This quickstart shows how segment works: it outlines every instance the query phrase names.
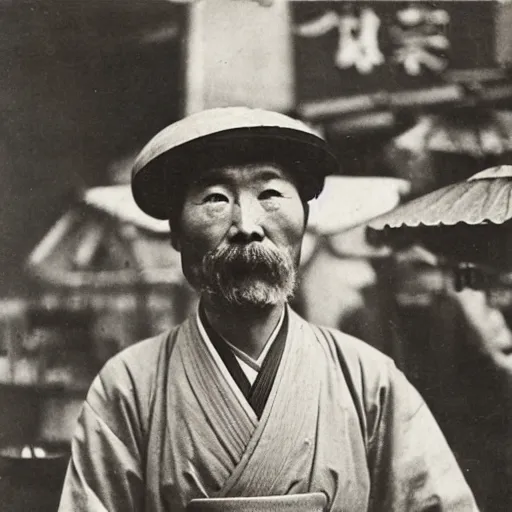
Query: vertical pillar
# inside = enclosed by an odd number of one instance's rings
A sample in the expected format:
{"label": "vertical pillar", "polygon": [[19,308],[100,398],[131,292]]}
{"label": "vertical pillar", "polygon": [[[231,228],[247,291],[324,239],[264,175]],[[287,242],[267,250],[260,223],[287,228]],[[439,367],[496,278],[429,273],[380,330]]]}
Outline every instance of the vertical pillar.
{"label": "vertical pillar", "polygon": [[239,105],[266,108],[279,111],[286,111],[294,107],[294,84],[293,59],[288,4],[286,0],[276,0],[268,7],[252,1],[214,0],[202,0],[190,5],[189,36],[187,45],[185,114],[189,114],[208,108]]}

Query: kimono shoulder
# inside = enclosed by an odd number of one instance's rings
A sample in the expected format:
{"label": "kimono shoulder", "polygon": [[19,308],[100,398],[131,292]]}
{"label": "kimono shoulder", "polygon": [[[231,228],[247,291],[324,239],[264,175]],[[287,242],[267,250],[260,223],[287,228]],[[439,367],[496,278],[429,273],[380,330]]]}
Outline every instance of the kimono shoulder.
{"label": "kimono shoulder", "polygon": [[374,416],[382,406],[388,403],[388,399],[397,389],[404,402],[401,404],[406,412],[406,416],[413,416],[418,409],[423,405],[423,400],[415,389],[397,367],[392,359],[363,341],[338,330],[324,327],[313,326],[318,340],[323,345],[330,363],[340,368],[358,409],[363,416],[361,420],[367,428],[372,425],[372,420],[378,420]]}
{"label": "kimono shoulder", "polygon": [[408,424],[420,409],[426,406],[421,396],[397,367],[392,359],[368,344],[361,340],[335,329],[317,326],[313,326],[317,339],[324,348],[331,366],[337,367],[342,374],[344,382],[348,387],[354,404],[358,414],[362,434],[369,451],[375,441],[379,439],[381,433],[386,423],[391,423]]}
{"label": "kimono shoulder", "polygon": [[146,339],[128,347],[109,359],[94,380],[87,395],[86,403],[106,424],[113,433],[121,440],[132,438],[140,455],[143,446],[154,395],[161,373],[167,371],[168,364],[178,327],[154,337]]}
{"label": "kimono shoulder", "polygon": [[367,343],[355,337],[338,330],[331,328],[315,326],[316,328],[328,342],[334,345],[336,354],[339,359],[340,357],[352,367],[361,365],[365,372],[371,374],[380,373],[383,369],[387,372],[389,367],[395,368],[393,360],[389,357]]}
{"label": "kimono shoulder", "polygon": [[92,383],[78,419],[71,449],[71,457],[62,492],[59,511],[96,512],[134,511],[143,509],[146,494],[145,483],[145,460],[147,452],[148,425],[159,380],[168,370],[169,360],[178,328],[138,343],[120,352],[107,362]]}
{"label": "kimono shoulder", "polygon": [[331,368],[337,368],[342,375],[342,380],[348,387],[359,418],[361,430],[366,446],[368,467],[371,479],[370,510],[396,511],[401,510],[426,510],[476,511],[477,507],[471,492],[443,435],[423,399],[390,358],[360,340],[335,330],[313,326],[318,341],[324,346]]}

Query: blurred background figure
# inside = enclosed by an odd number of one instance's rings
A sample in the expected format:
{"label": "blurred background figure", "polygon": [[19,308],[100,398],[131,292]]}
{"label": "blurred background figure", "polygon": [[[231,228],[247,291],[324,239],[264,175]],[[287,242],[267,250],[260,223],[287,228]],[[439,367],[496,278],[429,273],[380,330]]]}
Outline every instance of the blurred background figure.
{"label": "blurred background figure", "polygon": [[396,348],[385,327],[388,320],[384,296],[379,289],[382,285],[382,271],[392,252],[386,247],[377,248],[370,245],[366,240],[363,223],[373,217],[390,210],[401,202],[409,192],[409,184],[404,180],[387,177],[327,177],[324,192],[312,205],[303,251],[301,284],[296,306],[309,319],[321,325],[339,328],[370,343],[391,356]]}
{"label": "blurred background figure", "polygon": [[[421,246],[425,262],[430,261],[430,268],[417,266],[418,259],[400,257],[400,264],[410,267],[400,269],[397,302],[408,347],[405,363],[408,372],[434,410],[485,510],[495,510],[511,504],[510,482],[511,452],[511,366],[512,334],[510,330],[510,235],[512,166],[500,166],[484,170],[463,181],[437,189],[370,221],[369,237],[396,247]],[[425,280],[426,271],[438,278]],[[402,279],[412,271],[413,280]],[[417,300],[418,292],[424,297],[423,303]],[[418,331],[417,325],[424,325],[426,330]]]}

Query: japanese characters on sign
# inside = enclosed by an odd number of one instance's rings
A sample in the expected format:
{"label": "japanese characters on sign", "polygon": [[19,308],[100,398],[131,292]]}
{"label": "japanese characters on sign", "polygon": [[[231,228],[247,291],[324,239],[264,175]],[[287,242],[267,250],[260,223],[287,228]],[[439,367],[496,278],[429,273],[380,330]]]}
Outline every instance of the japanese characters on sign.
{"label": "japanese characters on sign", "polygon": [[380,18],[376,15],[373,9],[364,8],[358,16],[354,13],[350,12],[339,14],[333,10],[326,11],[323,15],[309,22],[297,25],[296,33],[304,37],[319,37],[332,30],[338,30],[339,39],[334,59],[335,65],[342,69],[347,69],[353,66],[361,73],[366,74],[371,72],[373,68],[384,62],[384,57],[379,47],[378,34],[381,22]]}
{"label": "japanese characters on sign", "polygon": [[[322,36],[331,31],[337,31],[338,39],[333,63],[340,69],[355,68],[360,74],[368,74],[387,61],[403,67],[407,75],[419,76],[425,69],[435,72],[441,72],[446,68],[448,61],[446,54],[450,47],[450,42],[445,32],[451,17],[446,10],[424,5],[413,6],[409,5],[396,10],[394,22],[390,26],[383,25],[382,20],[372,7],[366,6],[360,9],[346,7],[339,13],[332,8],[326,10],[316,18],[296,25],[295,32],[300,37],[312,38]],[[388,31],[387,38],[391,43],[389,55],[385,56],[381,48],[381,31]]]}
{"label": "japanese characters on sign", "polygon": [[[378,99],[393,94],[395,99],[404,92],[414,95],[415,91],[430,91],[440,89],[449,96],[447,102],[460,95],[450,78],[453,74],[475,76],[486,70],[498,72],[503,63],[497,52],[498,22],[505,26],[502,16],[503,10],[499,2],[472,0],[434,2],[420,1],[409,2],[389,0],[369,1],[327,0],[295,0],[290,2],[291,20],[294,46],[297,100],[300,106],[329,102],[338,99],[354,98],[362,100],[370,96]],[[443,95],[439,102],[446,100]]]}
{"label": "japanese characters on sign", "polygon": [[446,10],[421,6],[410,6],[397,12],[397,24],[390,28],[391,37],[397,47],[393,56],[396,62],[402,65],[408,75],[419,75],[424,68],[434,72],[440,72],[447,68],[448,62],[446,54],[450,47],[450,43],[445,31],[450,21],[450,17]]}

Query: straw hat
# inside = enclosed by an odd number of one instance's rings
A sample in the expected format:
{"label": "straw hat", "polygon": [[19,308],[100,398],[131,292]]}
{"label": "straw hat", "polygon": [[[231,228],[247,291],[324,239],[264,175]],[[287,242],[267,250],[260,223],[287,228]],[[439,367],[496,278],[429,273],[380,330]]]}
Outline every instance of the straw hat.
{"label": "straw hat", "polygon": [[228,107],[206,110],[189,116],[165,128],[152,138],[142,150],[135,161],[132,172],[132,190],[135,201],[144,212],[157,219],[169,219],[170,202],[195,173],[210,168],[241,163],[270,162],[282,165],[296,177],[299,191],[303,200],[307,201],[317,196],[322,191],[325,175],[338,173],[338,162],[321,137],[305,124],[282,114],[264,110],[241,107]]}

